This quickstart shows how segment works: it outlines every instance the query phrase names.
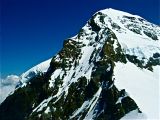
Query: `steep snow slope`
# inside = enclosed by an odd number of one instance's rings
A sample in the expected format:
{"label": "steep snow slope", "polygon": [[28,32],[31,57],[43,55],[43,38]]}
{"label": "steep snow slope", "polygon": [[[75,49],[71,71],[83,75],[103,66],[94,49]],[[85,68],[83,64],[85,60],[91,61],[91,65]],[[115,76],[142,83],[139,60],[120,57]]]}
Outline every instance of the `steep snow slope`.
{"label": "steep snow slope", "polygon": [[21,78],[21,82],[24,83],[26,82],[40,72],[47,72],[48,69],[50,65],[51,59],[47,60],[35,66],[24,73],[20,76]]}
{"label": "steep snow slope", "polygon": [[[159,111],[158,107],[159,103],[159,80],[160,50],[159,44],[160,34],[160,27],[149,22],[139,16],[112,9],[105,9],[107,10],[102,10],[93,15],[92,17],[76,36],[65,41],[62,50],[50,60],[46,61],[24,73],[21,77],[22,85],[16,89],[15,93],[11,96],[2,104],[2,108],[10,105],[9,101],[13,96],[15,100],[22,100],[25,104],[25,109],[21,109],[22,102],[18,110],[22,115],[17,117],[26,118],[30,120],[37,119],[35,120],[46,119],[86,119],[84,120],[100,119],[117,120],[121,118],[124,119],[158,119],[159,115]],[[2,110],[2,117],[4,117],[6,112]],[[18,94],[23,95],[24,98],[19,98]],[[13,113],[9,113],[14,117],[17,118]],[[31,96],[29,101],[27,96]]]}
{"label": "steep snow slope", "polygon": [[148,70],[137,68],[134,64],[130,63],[125,64],[119,63],[117,63],[115,69],[114,73],[115,81],[115,85],[116,85],[118,89],[125,89],[128,93],[135,101],[138,105],[141,110],[145,114],[148,119],[148,120],[157,119],[159,118],[159,100],[160,102],[159,95],[159,79],[160,67],[154,67],[154,68],[153,72],[152,72]]}
{"label": "steep snow slope", "polygon": [[[135,110],[132,111],[124,116],[124,117],[120,119],[122,120],[147,120],[147,119],[147,117],[142,113],[140,113]],[[148,119],[149,120],[157,120],[155,119]]]}

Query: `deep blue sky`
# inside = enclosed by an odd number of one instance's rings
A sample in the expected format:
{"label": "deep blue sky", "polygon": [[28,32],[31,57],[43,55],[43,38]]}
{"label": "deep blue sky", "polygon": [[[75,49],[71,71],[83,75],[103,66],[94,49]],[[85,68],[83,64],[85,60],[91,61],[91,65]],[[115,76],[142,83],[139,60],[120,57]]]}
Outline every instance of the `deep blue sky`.
{"label": "deep blue sky", "polygon": [[159,9],[158,10],[159,5],[158,0],[1,0],[1,18],[0,16],[1,24],[1,28],[2,28],[0,32],[2,37],[0,38],[1,42],[0,43],[1,51],[0,55],[1,69],[0,71],[2,76],[3,77],[9,74],[17,74],[19,75],[31,67],[51,57],[61,49],[63,42],[66,38],[74,36],[79,30],[94,13],[99,10],[107,8],[112,8],[128,12],[133,14],[137,14],[154,23],[160,24],[160,20],[158,16],[160,16]]}

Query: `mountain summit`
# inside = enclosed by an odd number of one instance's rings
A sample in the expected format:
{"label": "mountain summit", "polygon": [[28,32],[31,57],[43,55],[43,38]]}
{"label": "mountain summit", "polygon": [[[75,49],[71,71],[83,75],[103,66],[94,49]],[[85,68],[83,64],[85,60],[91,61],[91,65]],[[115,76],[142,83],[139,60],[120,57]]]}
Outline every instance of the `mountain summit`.
{"label": "mountain summit", "polygon": [[52,58],[32,68],[21,75],[21,79],[14,92],[7,97],[0,105],[0,119],[3,120],[84,120],[108,120],[131,119],[158,119],[159,110],[158,108],[159,102],[158,95],[159,81],[158,74],[160,62],[160,49],[159,45],[160,35],[160,27],[151,23],[139,16],[112,9],[107,9],[96,12],[77,35],[64,41],[63,47],[58,54],[57,54]]}

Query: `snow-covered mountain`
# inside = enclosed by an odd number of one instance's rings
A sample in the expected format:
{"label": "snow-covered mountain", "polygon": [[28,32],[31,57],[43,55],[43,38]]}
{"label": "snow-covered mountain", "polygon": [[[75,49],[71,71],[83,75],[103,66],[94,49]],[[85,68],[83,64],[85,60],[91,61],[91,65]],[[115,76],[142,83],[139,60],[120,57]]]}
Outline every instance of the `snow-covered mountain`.
{"label": "snow-covered mountain", "polygon": [[139,16],[112,9],[107,9],[96,12],[87,23],[79,32],[77,35],[64,41],[64,44],[62,50],[52,58],[34,67],[22,74],[20,81],[13,94],[6,98],[0,106],[0,119],[3,120],[66,120],[96,120],[141,119],[159,119],[159,96],[160,50],[160,46],[159,42],[160,38],[160,27],[151,23]]}

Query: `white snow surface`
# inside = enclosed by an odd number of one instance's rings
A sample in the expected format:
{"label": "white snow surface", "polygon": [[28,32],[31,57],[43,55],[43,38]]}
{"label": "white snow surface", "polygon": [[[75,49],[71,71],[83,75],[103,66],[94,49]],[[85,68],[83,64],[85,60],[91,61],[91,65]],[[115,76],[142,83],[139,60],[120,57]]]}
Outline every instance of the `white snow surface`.
{"label": "white snow surface", "polygon": [[160,67],[158,66],[154,67],[154,71],[152,72],[145,69],[141,69],[129,62],[127,64],[117,63],[114,71],[115,83],[116,86],[119,90],[124,89],[128,92],[129,96],[134,99],[137,104],[142,112],[146,115],[148,120],[156,120],[160,119],[159,112],[160,99],[159,86],[160,88],[159,82],[160,84],[159,79]]}
{"label": "white snow surface", "polygon": [[[147,120],[146,116],[142,113],[139,113],[138,110],[134,110],[130,112],[120,119],[121,120]],[[150,118],[149,120],[151,120]],[[158,119],[157,118],[157,120],[158,120]]]}

